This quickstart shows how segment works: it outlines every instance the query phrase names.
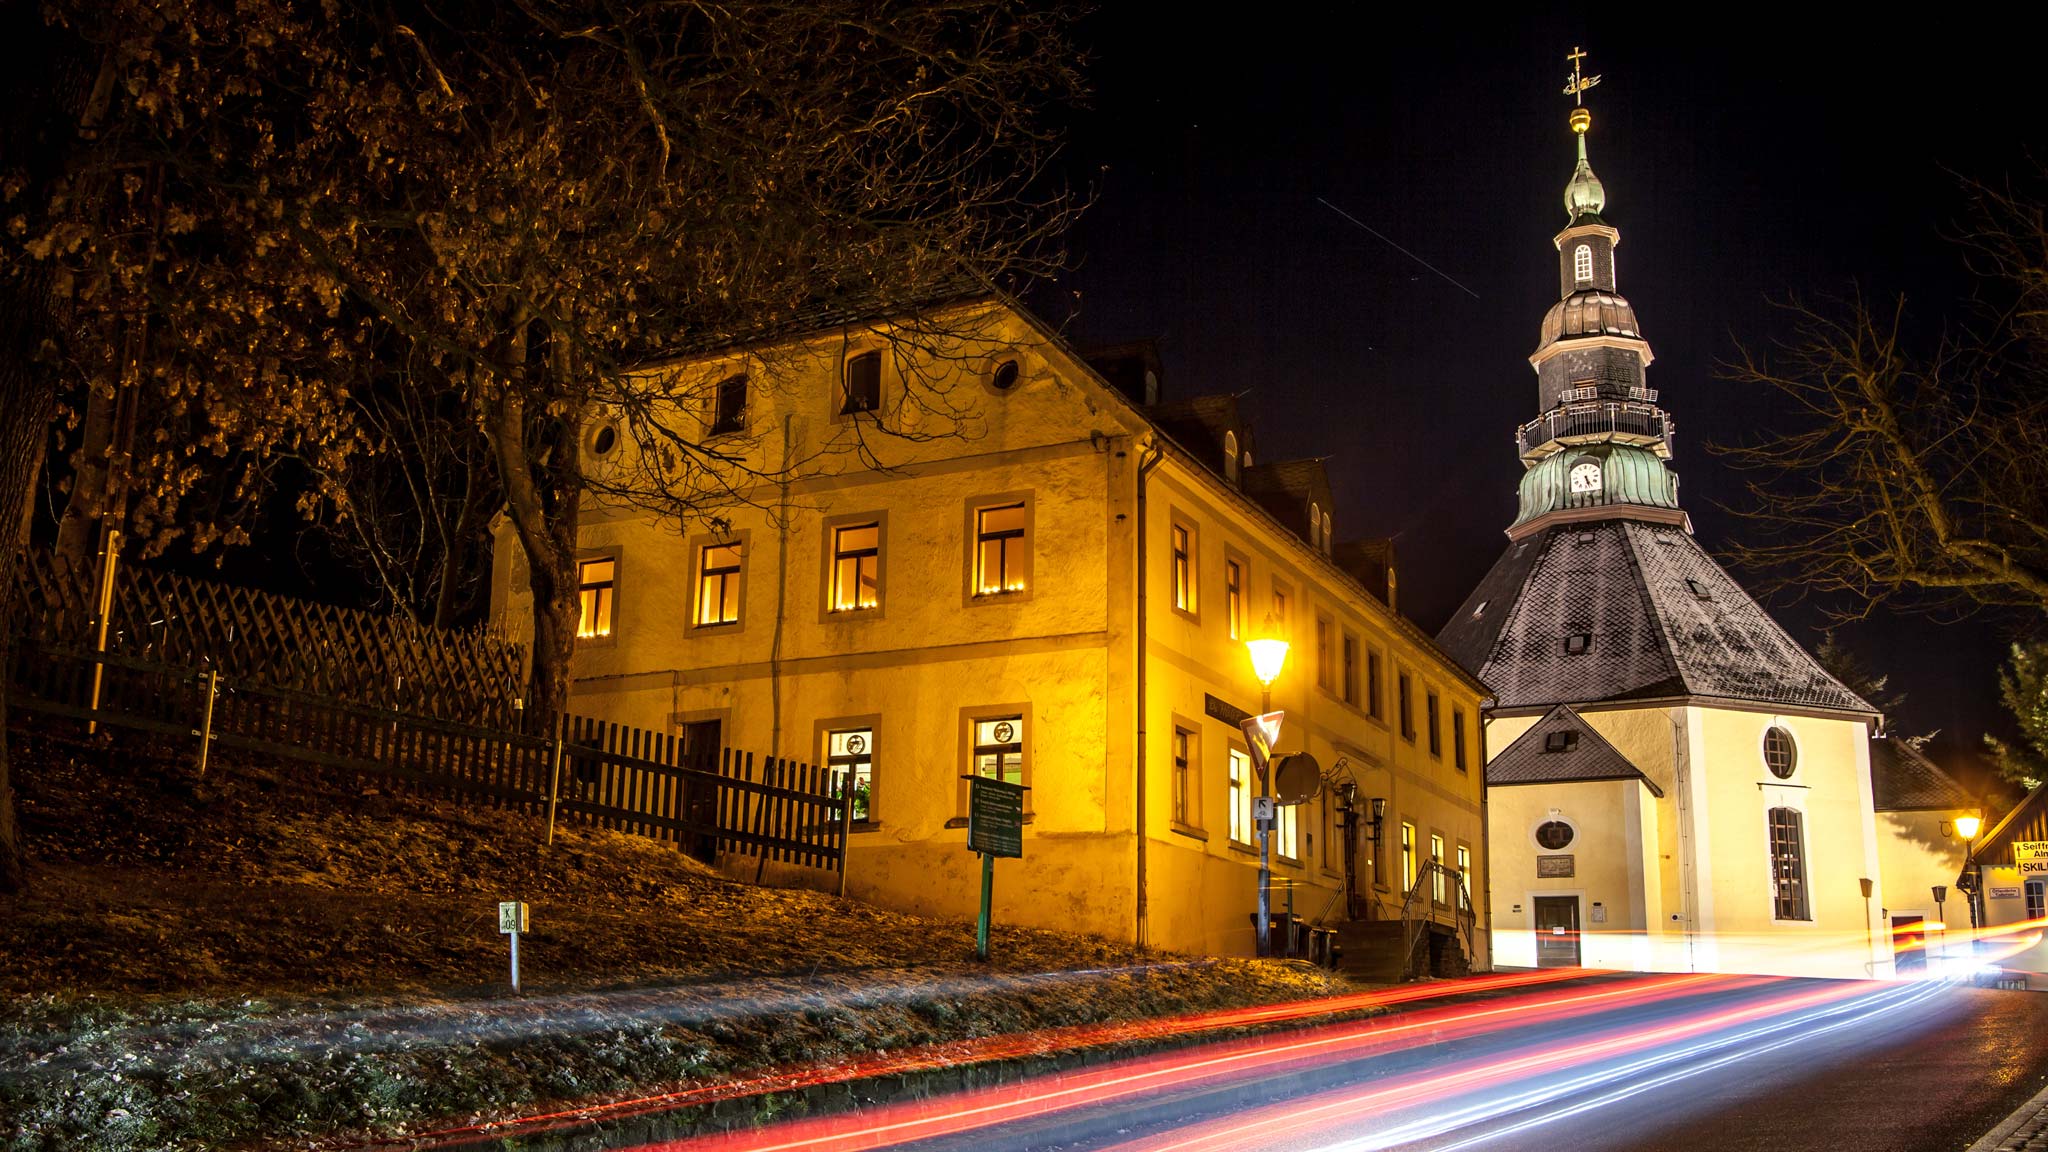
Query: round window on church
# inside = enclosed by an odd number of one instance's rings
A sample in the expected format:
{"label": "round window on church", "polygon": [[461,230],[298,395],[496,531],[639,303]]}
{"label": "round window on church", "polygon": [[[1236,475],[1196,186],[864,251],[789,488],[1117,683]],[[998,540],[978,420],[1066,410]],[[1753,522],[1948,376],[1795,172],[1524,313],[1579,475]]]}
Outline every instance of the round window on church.
{"label": "round window on church", "polygon": [[1576,836],[1571,825],[1563,821],[1553,820],[1544,823],[1536,829],[1535,838],[1539,846],[1548,851],[1559,851],[1569,846]]}
{"label": "round window on church", "polygon": [[1790,779],[1797,767],[1797,750],[1792,735],[1783,727],[1773,726],[1766,729],[1763,746],[1764,760],[1771,773],[1779,779]]}

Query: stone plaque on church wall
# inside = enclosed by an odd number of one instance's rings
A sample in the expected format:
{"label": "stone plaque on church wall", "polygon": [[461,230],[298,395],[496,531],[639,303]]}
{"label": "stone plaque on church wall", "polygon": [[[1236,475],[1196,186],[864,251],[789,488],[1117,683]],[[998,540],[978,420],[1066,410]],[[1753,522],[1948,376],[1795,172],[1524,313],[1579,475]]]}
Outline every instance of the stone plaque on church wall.
{"label": "stone plaque on church wall", "polygon": [[1537,860],[1537,874],[1539,878],[1570,878],[1574,876],[1575,855],[1570,854],[1538,855]]}

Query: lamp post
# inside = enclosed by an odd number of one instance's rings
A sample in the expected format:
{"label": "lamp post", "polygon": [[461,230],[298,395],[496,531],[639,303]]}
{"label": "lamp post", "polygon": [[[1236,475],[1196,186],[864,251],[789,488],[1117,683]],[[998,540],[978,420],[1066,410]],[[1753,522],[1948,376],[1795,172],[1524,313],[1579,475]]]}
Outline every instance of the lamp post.
{"label": "lamp post", "polygon": [[[1262,714],[1271,713],[1271,685],[1283,669],[1289,646],[1285,639],[1278,636],[1272,620],[1269,616],[1258,636],[1247,641],[1246,645],[1255,674],[1262,684]],[[1260,957],[1270,956],[1270,829],[1272,818],[1255,820],[1259,847],[1259,865],[1257,897],[1256,951]],[[1271,800],[1269,760],[1262,756],[1257,764],[1260,800]],[[1267,808],[1271,805],[1263,804],[1256,807]]]}
{"label": "lamp post", "polygon": [[[1962,875],[1967,878],[1970,871],[1974,839],[1981,829],[1981,818],[1976,815],[1958,816],[1953,822],[1955,833],[1966,841]],[[1971,930],[1969,949],[1973,956],[1975,952],[1975,941],[1978,925],[1977,893],[1980,886],[1973,880],[1963,892],[1969,910]],[[1944,942],[1946,937],[1946,928],[1944,924]]]}

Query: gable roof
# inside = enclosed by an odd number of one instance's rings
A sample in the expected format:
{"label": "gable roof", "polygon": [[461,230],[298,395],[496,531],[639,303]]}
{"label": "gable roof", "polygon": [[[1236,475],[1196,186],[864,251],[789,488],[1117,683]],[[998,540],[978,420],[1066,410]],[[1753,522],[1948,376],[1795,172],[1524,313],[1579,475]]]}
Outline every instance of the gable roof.
{"label": "gable roof", "polygon": [[1879,811],[1901,811],[1976,808],[1976,802],[1956,781],[1909,742],[1893,738],[1875,738],[1870,741],[1871,770],[1875,809]]}
{"label": "gable roof", "polygon": [[[1513,542],[1437,637],[1462,665],[1494,689],[1496,709],[1683,697],[1776,705],[1873,716],[1877,711],[1820,667],[1681,526],[1618,518],[1554,525]],[[1567,651],[1567,636],[1588,636],[1587,651]]]}
{"label": "gable roof", "polygon": [[[1639,779],[1659,799],[1664,795],[1662,789],[1568,706],[1559,705],[1495,756],[1486,766],[1487,787],[1569,782]],[[1548,744],[1553,733],[1575,733],[1577,738],[1568,750],[1551,751]]]}

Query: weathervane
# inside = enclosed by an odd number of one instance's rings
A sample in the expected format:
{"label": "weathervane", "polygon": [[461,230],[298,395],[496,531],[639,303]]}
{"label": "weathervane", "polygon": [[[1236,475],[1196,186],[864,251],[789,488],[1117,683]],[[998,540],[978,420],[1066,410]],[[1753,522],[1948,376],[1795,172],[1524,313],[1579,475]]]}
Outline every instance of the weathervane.
{"label": "weathervane", "polygon": [[1580,63],[1586,54],[1577,45],[1567,58],[1573,63],[1573,72],[1562,92],[1574,97],[1576,106],[1583,107],[1583,92],[1600,83],[1601,75],[1583,76],[1581,70]]}

